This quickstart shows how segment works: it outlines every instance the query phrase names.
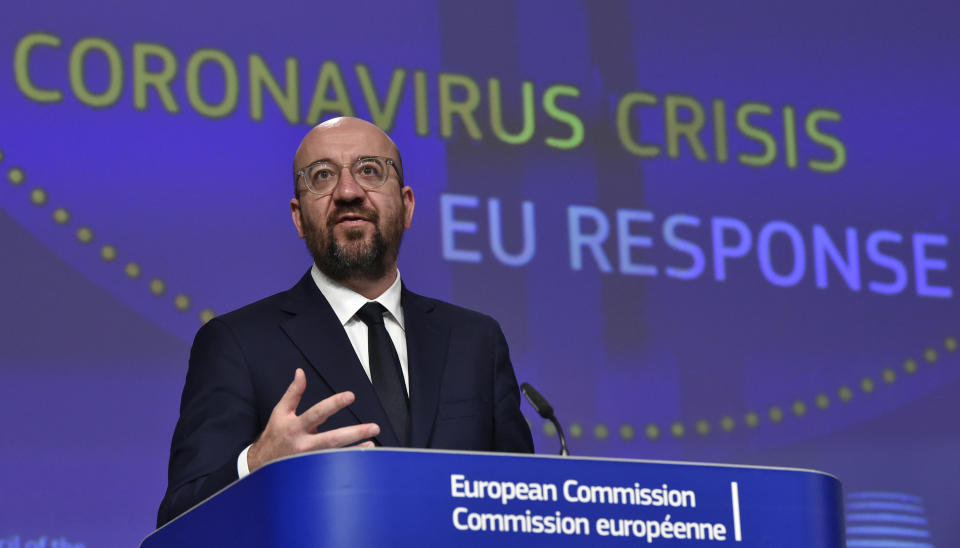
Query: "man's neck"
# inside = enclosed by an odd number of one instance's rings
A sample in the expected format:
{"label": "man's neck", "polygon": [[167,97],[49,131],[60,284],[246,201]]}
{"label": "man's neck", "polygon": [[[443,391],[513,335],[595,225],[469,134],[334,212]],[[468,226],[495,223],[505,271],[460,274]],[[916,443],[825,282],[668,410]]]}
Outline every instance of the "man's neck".
{"label": "man's neck", "polygon": [[345,287],[365,297],[370,300],[374,300],[381,295],[393,284],[396,279],[398,271],[395,265],[388,269],[387,274],[383,277],[375,280],[359,279],[350,279],[337,282]]}

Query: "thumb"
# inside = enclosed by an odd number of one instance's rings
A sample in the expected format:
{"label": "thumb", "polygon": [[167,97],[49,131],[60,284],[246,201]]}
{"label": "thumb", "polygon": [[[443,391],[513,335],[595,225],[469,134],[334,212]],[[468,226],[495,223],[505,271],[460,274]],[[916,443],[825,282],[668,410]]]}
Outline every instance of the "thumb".
{"label": "thumb", "polygon": [[305,375],[302,369],[297,368],[293,380],[275,407],[275,411],[285,414],[295,413],[305,389],[306,385]]}

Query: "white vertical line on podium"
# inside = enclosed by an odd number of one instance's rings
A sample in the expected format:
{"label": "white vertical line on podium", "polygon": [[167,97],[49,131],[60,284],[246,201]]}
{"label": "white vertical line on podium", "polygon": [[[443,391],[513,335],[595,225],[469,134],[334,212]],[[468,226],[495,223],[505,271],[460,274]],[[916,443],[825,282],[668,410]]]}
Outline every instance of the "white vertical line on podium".
{"label": "white vertical line on podium", "polygon": [[735,541],[739,542],[742,540],[740,516],[739,493],[737,482],[730,482],[731,490],[733,513],[733,517],[734,535]]}

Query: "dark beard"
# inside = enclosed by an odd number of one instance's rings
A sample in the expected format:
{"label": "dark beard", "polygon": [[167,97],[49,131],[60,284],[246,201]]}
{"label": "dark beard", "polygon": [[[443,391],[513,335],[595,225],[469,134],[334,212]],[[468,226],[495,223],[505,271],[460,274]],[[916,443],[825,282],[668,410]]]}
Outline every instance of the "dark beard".
{"label": "dark beard", "polygon": [[379,216],[373,213],[372,218],[375,230],[370,242],[363,241],[360,231],[348,231],[344,236],[345,242],[340,242],[333,236],[334,222],[328,224],[326,231],[320,231],[314,223],[305,216],[302,219],[306,245],[317,267],[332,280],[342,283],[351,280],[377,280],[384,277],[397,259],[404,227],[396,222],[394,226],[386,226],[386,236],[379,228]]}

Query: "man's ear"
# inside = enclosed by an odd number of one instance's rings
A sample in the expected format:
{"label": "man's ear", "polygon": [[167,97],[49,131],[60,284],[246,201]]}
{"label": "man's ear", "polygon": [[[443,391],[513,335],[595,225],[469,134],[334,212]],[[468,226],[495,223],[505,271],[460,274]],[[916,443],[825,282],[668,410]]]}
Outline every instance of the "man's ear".
{"label": "man's ear", "polygon": [[292,219],[295,226],[297,230],[298,234],[301,239],[305,237],[303,229],[300,205],[298,198],[293,198],[290,202],[290,206]]}
{"label": "man's ear", "polygon": [[415,204],[414,194],[412,188],[408,185],[404,185],[401,190],[401,195],[404,208],[404,228],[408,229],[411,227]]}

